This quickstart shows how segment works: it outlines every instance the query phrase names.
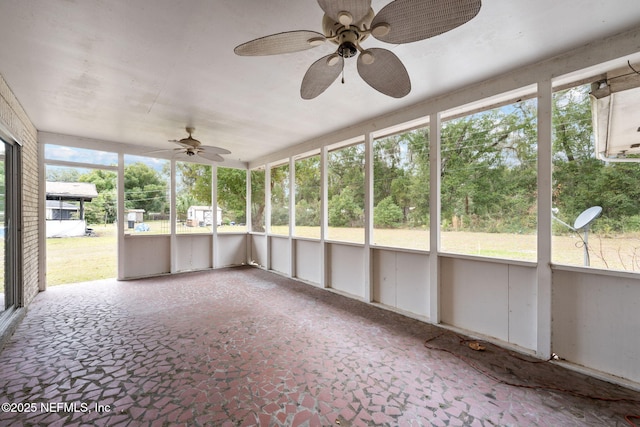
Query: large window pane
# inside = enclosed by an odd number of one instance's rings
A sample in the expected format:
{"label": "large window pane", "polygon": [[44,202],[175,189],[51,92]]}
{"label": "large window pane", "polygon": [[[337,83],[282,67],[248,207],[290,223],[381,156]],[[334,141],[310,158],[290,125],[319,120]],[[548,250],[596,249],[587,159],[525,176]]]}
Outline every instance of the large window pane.
{"label": "large window pane", "polygon": [[264,214],[265,208],[265,169],[256,169],[251,171],[251,232],[265,232],[265,218]]}
{"label": "large window pane", "polygon": [[0,138],[0,224],[2,232],[2,239],[3,243],[0,247],[0,279],[0,324],[4,319],[4,311],[13,307],[17,307],[19,303],[18,296],[22,286],[21,274],[22,270],[21,259],[22,247],[17,226],[20,222],[21,210],[20,200],[21,196],[21,158],[20,147],[16,144],[10,144]]}
{"label": "large window pane", "polygon": [[7,214],[7,174],[5,150],[5,145],[4,141],[0,140],[0,224],[2,227],[2,244],[0,247],[0,312],[13,305],[11,298],[11,284],[6,285],[6,278],[5,271],[7,264],[7,259],[6,255],[9,253],[8,246],[9,240],[7,237],[8,226],[10,225],[9,218]]}
{"label": "large window pane", "polygon": [[311,157],[296,160],[295,165],[295,210],[295,219],[296,223],[295,232],[296,236],[312,238],[320,238],[321,234],[320,226],[321,216],[321,187],[320,156],[316,155]]}
{"label": "large window pane", "polygon": [[124,185],[125,209],[125,234],[170,234],[169,217],[169,210],[170,206],[169,191],[170,162],[162,159],[125,155]]}
{"label": "large window pane", "polygon": [[454,119],[444,123],[441,131],[442,181],[441,242],[443,251],[509,259],[536,260],[537,199],[536,194],[537,121],[536,100],[528,100]]}
{"label": "large window pane", "polygon": [[289,184],[289,163],[270,168],[271,170],[271,227],[270,232],[274,234],[285,235],[289,235],[289,195],[290,191]]}
{"label": "large window pane", "polygon": [[374,151],[374,205],[373,218],[374,224],[373,243],[377,245],[429,250],[429,169],[429,131],[427,127],[375,140],[373,145]]}
{"label": "large window pane", "polygon": [[176,218],[177,222],[176,233],[212,233],[213,222],[218,220],[218,216],[213,214],[211,199],[211,189],[212,167],[208,165],[199,164],[187,162],[176,162]]}
{"label": "large window pane", "polygon": [[98,150],[78,148],[74,147],[62,146],[50,144],[46,144],[44,148],[46,160],[58,160],[75,162],[106,166],[116,166],[118,162],[117,154],[112,152],[106,152]]}
{"label": "large window pane", "polygon": [[[640,244],[638,238],[640,231],[640,163],[605,163],[595,157],[591,104],[589,98],[590,86],[586,85],[572,88],[554,93],[553,100],[553,197],[554,217],[552,245],[552,262],[562,264],[630,271],[640,271]],[[576,220],[584,211],[597,206],[602,207],[601,214],[588,226],[575,231]]]}
{"label": "large window pane", "polygon": [[364,144],[360,143],[328,152],[328,222],[329,226],[328,235],[329,239],[334,240],[364,243]]}
{"label": "large window pane", "polygon": [[222,218],[222,225],[218,228],[218,232],[223,232],[246,231],[246,177],[247,175],[246,170],[220,167],[217,167],[218,194],[218,205],[221,210]]}

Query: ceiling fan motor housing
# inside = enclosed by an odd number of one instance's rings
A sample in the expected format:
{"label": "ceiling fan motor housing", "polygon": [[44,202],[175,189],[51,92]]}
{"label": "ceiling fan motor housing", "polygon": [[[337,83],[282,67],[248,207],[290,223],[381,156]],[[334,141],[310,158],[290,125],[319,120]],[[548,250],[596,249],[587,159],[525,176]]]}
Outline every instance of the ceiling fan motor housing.
{"label": "ceiling fan motor housing", "polygon": [[[368,31],[370,28],[375,15],[374,9],[370,9],[368,14],[358,22],[351,23],[351,25],[346,26],[341,23],[334,20],[325,14],[323,17],[322,26],[326,38],[335,43],[340,45],[346,41],[345,38],[353,38],[352,43],[356,44],[366,39],[369,35]],[[352,35],[348,36],[346,35],[350,32]]]}

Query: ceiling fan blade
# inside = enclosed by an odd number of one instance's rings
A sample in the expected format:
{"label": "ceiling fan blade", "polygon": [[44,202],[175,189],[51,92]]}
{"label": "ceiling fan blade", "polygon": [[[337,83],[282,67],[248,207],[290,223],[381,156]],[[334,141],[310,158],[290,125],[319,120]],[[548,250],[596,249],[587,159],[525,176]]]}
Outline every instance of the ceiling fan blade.
{"label": "ceiling fan blade", "polygon": [[200,150],[204,150],[210,153],[220,154],[224,154],[227,155],[232,153],[228,150],[220,147],[211,146],[207,146],[201,145],[197,148]]}
{"label": "ceiling fan blade", "polygon": [[263,37],[241,44],[234,49],[235,53],[240,56],[261,56],[281,54],[296,52],[310,49],[323,43],[327,40],[324,35],[313,31],[300,30],[296,31],[292,31],[275,34]]}
{"label": "ceiling fan blade", "polygon": [[220,154],[214,153],[207,151],[198,150],[196,153],[197,155],[198,156],[211,161],[218,162],[222,162],[225,160],[224,159]]}
{"label": "ceiling fan blade", "polygon": [[[378,91],[384,94],[392,97],[399,98],[406,96],[411,90],[411,84],[410,79],[405,67],[397,56],[389,50],[378,48],[371,48],[358,56],[357,65],[358,72],[365,82]],[[365,58],[374,58],[372,63],[366,63]]]}
{"label": "ceiling fan blade", "polygon": [[[188,144],[181,141],[173,140],[172,140],[168,142],[172,142],[176,144],[185,149],[191,148],[191,145]],[[179,149],[174,149],[177,150],[181,150]]]}
{"label": "ceiling fan blade", "polygon": [[348,12],[351,16],[349,24],[358,22],[367,15],[371,7],[371,0],[318,0],[318,3],[325,13],[328,16],[336,22],[340,22],[346,25],[346,23],[341,20],[341,12]]}
{"label": "ceiling fan blade", "polygon": [[[374,29],[371,33],[378,39],[385,42],[397,44],[407,43],[430,38],[451,30],[469,21],[477,15],[481,7],[481,0],[395,0],[380,10],[370,26]],[[390,30],[385,34],[376,33],[375,28],[382,24],[388,24]]]}
{"label": "ceiling fan blade", "polygon": [[344,59],[335,53],[323,57],[313,63],[307,71],[303,79],[300,92],[302,99],[313,99],[325,91],[336,79],[343,69]]}

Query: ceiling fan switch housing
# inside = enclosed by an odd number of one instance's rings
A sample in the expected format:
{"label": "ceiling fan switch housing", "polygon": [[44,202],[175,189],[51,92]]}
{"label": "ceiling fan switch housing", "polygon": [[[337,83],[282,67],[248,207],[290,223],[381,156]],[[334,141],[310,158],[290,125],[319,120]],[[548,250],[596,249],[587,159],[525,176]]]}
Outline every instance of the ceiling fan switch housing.
{"label": "ceiling fan switch housing", "polygon": [[350,42],[343,42],[338,48],[338,54],[344,58],[350,58],[354,56],[358,53],[358,50],[355,44]]}

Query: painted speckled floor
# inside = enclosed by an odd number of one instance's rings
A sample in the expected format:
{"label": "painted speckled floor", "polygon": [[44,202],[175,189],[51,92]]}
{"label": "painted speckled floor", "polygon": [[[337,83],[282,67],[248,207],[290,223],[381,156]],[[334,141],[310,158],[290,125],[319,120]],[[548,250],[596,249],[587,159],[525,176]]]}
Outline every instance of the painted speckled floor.
{"label": "painted speckled floor", "polygon": [[463,338],[439,328],[255,268],[247,267],[123,282],[111,280],[53,287],[37,297],[17,331],[0,354],[0,425],[5,426],[173,426],[367,426],[372,425],[431,426],[628,426],[640,420],[631,416],[640,414],[640,393],[587,377],[548,362],[539,363],[483,342],[484,351],[474,351]]}

